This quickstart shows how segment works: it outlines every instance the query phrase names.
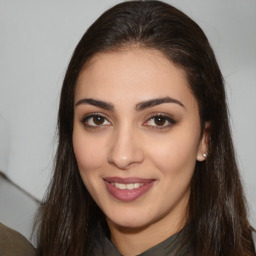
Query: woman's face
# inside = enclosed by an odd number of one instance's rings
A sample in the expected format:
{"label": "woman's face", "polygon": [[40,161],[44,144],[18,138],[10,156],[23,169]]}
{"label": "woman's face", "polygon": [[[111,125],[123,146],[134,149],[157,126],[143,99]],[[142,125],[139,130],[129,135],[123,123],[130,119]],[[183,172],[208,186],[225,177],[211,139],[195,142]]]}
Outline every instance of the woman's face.
{"label": "woman's face", "polygon": [[78,79],[75,94],[73,144],[74,150],[81,177],[88,191],[106,216],[110,229],[117,227],[128,228],[140,228],[153,226],[161,230],[168,229],[172,226],[184,225],[190,192],[190,185],[196,161],[204,161],[202,154],[206,152],[205,134],[201,137],[199,112],[197,102],[190,90],[184,72],[169,61],[158,50],[136,49],[106,53],[95,55],[81,72]]}

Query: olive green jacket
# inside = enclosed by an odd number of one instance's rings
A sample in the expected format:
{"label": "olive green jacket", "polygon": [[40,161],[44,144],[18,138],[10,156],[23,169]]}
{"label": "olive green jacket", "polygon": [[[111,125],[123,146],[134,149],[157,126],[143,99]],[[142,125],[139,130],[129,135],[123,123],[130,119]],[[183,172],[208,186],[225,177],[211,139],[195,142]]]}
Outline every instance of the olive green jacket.
{"label": "olive green jacket", "polygon": [[11,229],[0,223],[0,256],[34,256],[36,255],[34,247],[32,246],[26,238],[16,231]]}

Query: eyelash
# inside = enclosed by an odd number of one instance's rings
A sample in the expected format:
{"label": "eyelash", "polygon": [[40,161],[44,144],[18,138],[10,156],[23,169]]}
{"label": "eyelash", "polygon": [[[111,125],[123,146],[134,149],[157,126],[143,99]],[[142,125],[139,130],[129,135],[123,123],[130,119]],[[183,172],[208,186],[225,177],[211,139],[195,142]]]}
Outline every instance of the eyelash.
{"label": "eyelash", "polygon": [[82,118],[81,121],[83,125],[87,128],[94,129],[100,129],[104,127],[105,126],[110,126],[108,125],[90,125],[86,123],[91,118],[99,117],[104,119],[104,123],[107,120],[111,125],[111,121],[110,123],[107,118],[101,114],[96,113],[92,113],[94,114],[91,114]]}
{"label": "eyelash", "polygon": [[171,119],[171,117],[161,113],[160,113],[152,115],[143,125],[144,126],[148,126],[144,124],[156,118],[163,118],[164,122],[164,123],[168,122],[169,124],[161,126],[156,126],[158,125],[152,126],[154,125],[149,125],[150,128],[155,129],[161,129],[161,130],[169,128],[176,123],[172,117]]}
{"label": "eyelash", "polygon": [[[176,123],[172,118],[164,114],[160,113],[149,116],[151,117],[147,119],[148,120],[141,125],[145,126],[148,126],[153,129],[161,129],[161,130],[169,128]],[[96,113],[94,113],[84,117],[81,119],[81,123],[87,128],[94,129],[101,129],[106,126],[110,126],[111,124],[111,123],[104,115]],[[101,124],[97,125],[92,125],[85,123],[91,118],[96,118],[94,117],[99,117],[104,119],[104,123],[106,121],[110,124],[104,125]],[[160,126],[156,125],[145,125],[145,123],[147,123],[156,118],[163,118],[164,124],[166,123],[166,120],[169,124]]]}

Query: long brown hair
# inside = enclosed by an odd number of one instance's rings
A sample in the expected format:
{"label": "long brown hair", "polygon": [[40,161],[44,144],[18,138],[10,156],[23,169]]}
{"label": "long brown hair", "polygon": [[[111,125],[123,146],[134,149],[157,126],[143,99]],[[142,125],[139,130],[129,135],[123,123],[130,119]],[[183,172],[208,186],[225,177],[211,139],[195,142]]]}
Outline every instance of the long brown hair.
{"label": "long brown hair", "polygon": [[72,144],[74,101],[74,94],[77,78],[85,63],[97,53],[115,50],[135,45],[139,47],[156,49],[162,52],[167,58],[185,71],[192,92],[198,102],[201,120],[201,126],[203,131],[205,122],[210,122],[208,157],[205,162],[197,162],[191,185],[191,194],[188,213],[191,227],[189,236],[192,242],[195,255],[220,256],[246,256],[253,255],[254,246],[252,240],[251,231],[247,218],[245,201],[237,166],[231,138],[223,79],[213,52],[205,35],[198,25],[183,13],[168,4],[158,1],[129,1],[117,5],[107,11],[98,18],[86,32],[78,44],[67,69],[63,84],[60,101],[58,120],[58,147],[56,155],[55,170],[45,199],[41,205],[38,217],[38,255],[62,255],[89,255],[93,242],[96,238],[95,227],[99,225],[107,232],[104,216],[91,197],[81,179],[74,154]]}

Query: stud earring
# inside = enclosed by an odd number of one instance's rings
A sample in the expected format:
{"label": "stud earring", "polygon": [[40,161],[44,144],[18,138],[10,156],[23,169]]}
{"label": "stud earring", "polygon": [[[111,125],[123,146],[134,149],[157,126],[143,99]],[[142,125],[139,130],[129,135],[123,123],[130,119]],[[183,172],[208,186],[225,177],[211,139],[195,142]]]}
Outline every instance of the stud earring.
{"label": "stud earring", "polygon": [[207,155],[208,154],[204,153],[202,154],[205,159],[207,156]]}

